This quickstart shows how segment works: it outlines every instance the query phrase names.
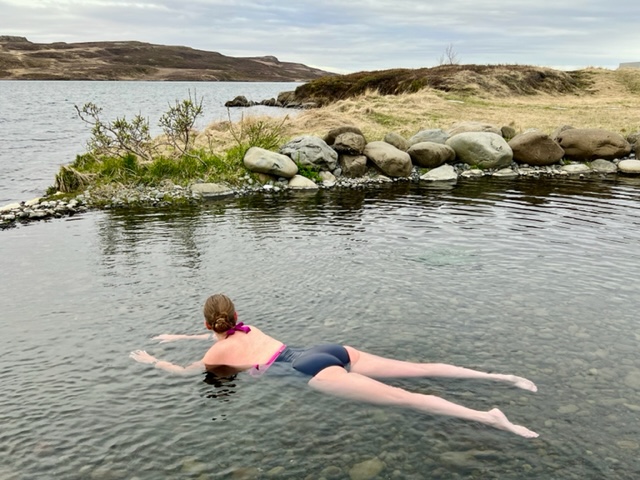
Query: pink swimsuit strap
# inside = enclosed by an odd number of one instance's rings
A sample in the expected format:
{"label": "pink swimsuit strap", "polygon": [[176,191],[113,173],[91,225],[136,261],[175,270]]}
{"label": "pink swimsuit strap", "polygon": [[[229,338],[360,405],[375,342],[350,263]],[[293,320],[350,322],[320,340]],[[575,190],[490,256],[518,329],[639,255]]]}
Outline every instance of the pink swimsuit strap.
{"label": "pink swimsuit strap", "polygon": [[[263,368],[266,367],[270,366],[286,348],[286,344],[283,344],[272,356],[263,366]],[[255,365],[255,368],[259,368],[259,365]]]}
{"label": "pink swimsuit strap", "polygon": [[249,333],[252,329],[248,326],[245,326],[243,322],[240,322],[226,331],[226,335],[225,339],[234,334],[235,334],[236,331],[240,331],[245,333]]}

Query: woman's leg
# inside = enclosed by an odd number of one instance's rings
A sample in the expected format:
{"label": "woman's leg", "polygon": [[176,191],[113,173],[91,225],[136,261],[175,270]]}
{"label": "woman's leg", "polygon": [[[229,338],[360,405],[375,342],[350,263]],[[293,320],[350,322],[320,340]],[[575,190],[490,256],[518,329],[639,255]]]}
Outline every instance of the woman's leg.
{"label": "woman's leg", "polygon": [[467,408],[434,396],[409,392],[400,388],[390,386],[368,377],[354,372],[348,372],[341,367],[333,366],[324,369],[308,382],[311,387],[322,392],[349,399],[381,405],[395,405],[426,413],[444,415],[478,422],[528,438],[533,438],[539,435],[525,427],[511,423],[501,411],[497,409],[484,412]]}
{"label": "woman's leg", "polygon": [[371,378],[408,377],[441,377],[490,380],[506,383],[527,390],[535,392],[537,388],[535,384],[527,379],[513,375],[487,373],[447,364],[433,363],[415,363],[385,358],[361,351],[345,345],[351,360],[351,371]]}

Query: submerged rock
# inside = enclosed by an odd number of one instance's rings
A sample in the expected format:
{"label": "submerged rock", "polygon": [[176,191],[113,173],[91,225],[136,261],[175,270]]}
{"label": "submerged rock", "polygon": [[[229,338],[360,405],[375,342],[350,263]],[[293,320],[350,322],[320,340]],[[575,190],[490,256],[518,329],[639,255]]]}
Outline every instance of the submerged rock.
{"label": "submerged rock", "polygon": [[386,466],[379,458],[374,458],[354,465],[349,471],[349,476],[351,480],[368,480],[372,479],[376,477],[383,471]]}

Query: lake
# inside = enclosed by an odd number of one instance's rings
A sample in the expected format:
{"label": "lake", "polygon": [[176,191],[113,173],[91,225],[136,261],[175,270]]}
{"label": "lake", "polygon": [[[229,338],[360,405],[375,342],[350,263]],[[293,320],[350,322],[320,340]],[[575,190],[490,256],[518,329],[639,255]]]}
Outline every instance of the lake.
{"label": "lake", "polygon": [[195,127],[201,128],[212,122],[228,120],[230,114],[235,121],[242,115],[275,115],[296,114],[292,110],[258,106],[245,109],[226,109],[223,104],[241,94],[256,102],[276,97],[280,92],[294,90],[298,83],[198,82],[140,82],[26,81],[0,81],[0,206],[11,202],[27,200],[40,195],[52,184],[60,165],[71,163],[77,155],[86,152],[86,143],[90,136],[90,127],[79,118],[73,105],[81,106],[91,101],[103,109],[103,119],[110,120],[124,116],[130,120],[137,114],[149,119],[152,135],[161,134],[158,119],[172,105],[189,97],[202,99],[204,113]]}
{"label": "lake", "polygon": [[[631,178],[615,177],[578,179],[465,180],[450,188],[400,182],[364,189],[270,194],[208,202],[196,207],[105,211],[22,226],[0,232],[2,295],[0,299],[0,479],[308,478],[451,479],[631,479],[640,477],[640,367],[638,322],[640,251],[640,184]],[[489,382],[447,379],[400,379],[387,382],[420,393],[433,394],[481,411],[499,407],[514,421],[541,433],[531,441],[471,422],[334,399],[307,388],[305,379],[276,369],[257,379],[243,373],[224,382],[201,375],[180,378],[130,360],[129,352],[142,348],[163,359],[184,365],[200,358],[209,344],[205,339],[159,344],[150,338],[161,333],[203,333],[202,302],[214,292],[226,292],[236,303],[240,318],[294,346],[336,341],[381,355],[415,361],[444,362],[489,371],[522,375],[537,383],[537,394]],[[25,156],[35,156],[24,142]]]}

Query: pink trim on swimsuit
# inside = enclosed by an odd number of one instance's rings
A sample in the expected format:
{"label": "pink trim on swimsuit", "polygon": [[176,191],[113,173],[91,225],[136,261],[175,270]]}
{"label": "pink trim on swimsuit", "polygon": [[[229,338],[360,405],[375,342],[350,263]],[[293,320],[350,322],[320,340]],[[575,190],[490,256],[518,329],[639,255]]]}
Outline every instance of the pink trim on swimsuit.
{"label": "pink trim on swimsuit", "polygon": [[274,353],[266,363],[261,365],[259,364],[254,365],[249,371],[250,375],[255,377],[260,376],[265,373],[268,368],[273,364],[282,352],[286,349],[286,345],[282,344],[280,348]]}

